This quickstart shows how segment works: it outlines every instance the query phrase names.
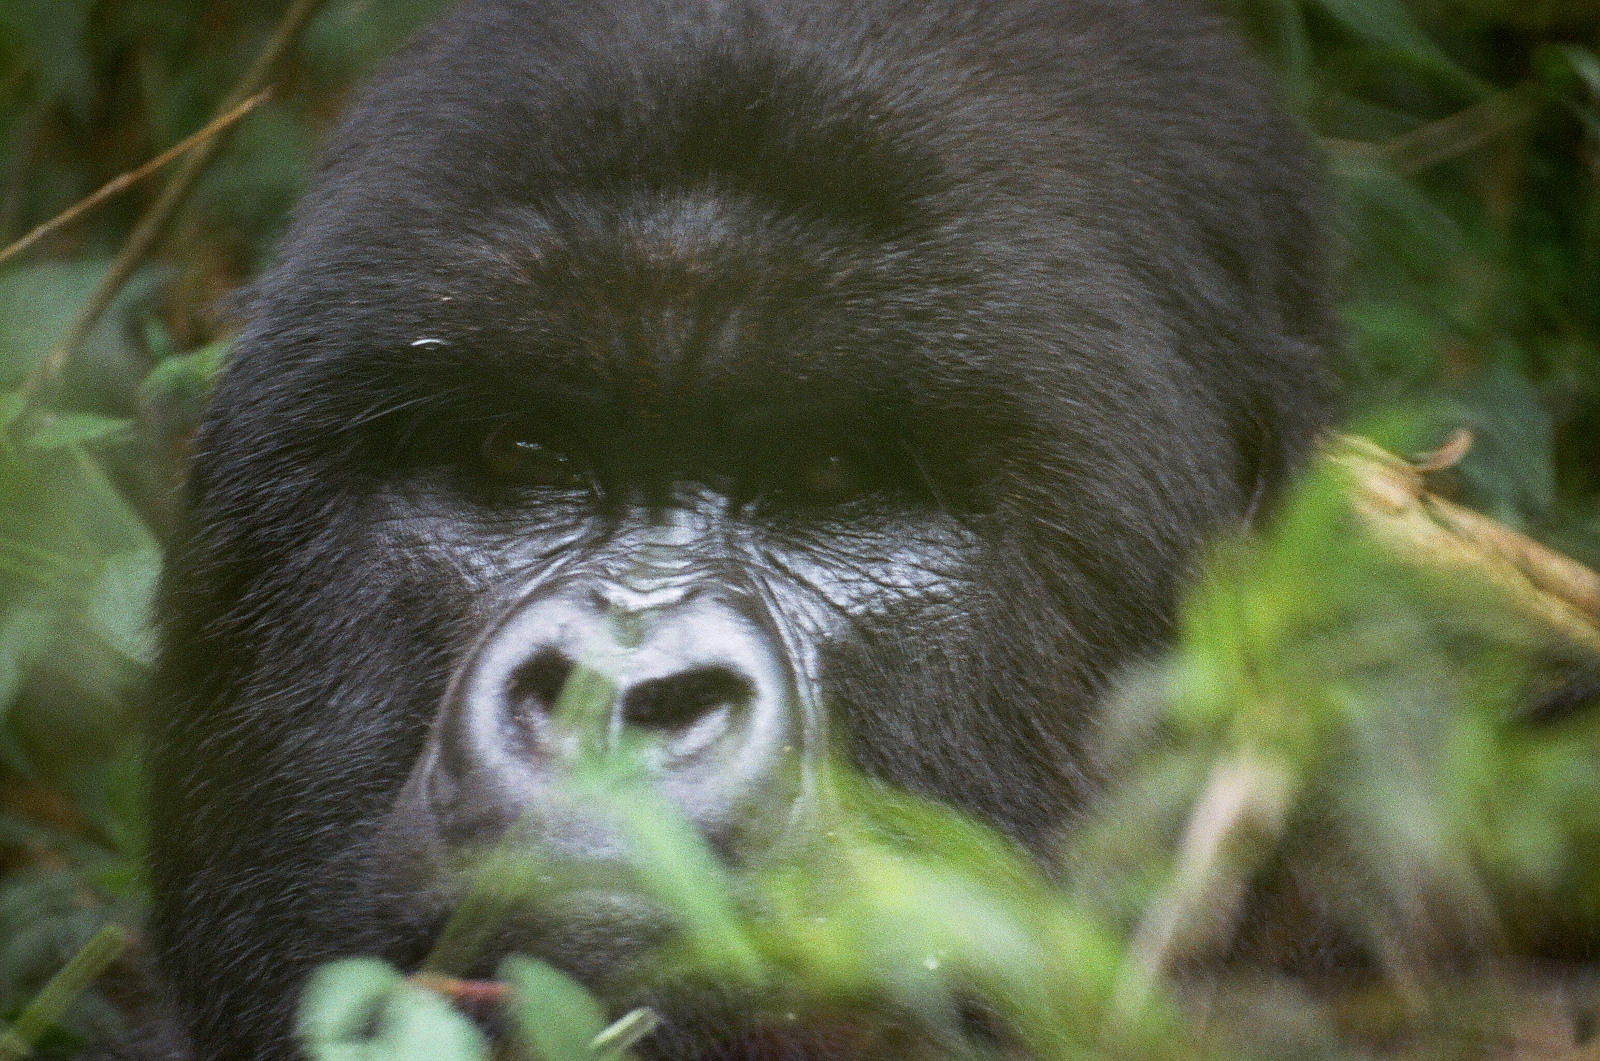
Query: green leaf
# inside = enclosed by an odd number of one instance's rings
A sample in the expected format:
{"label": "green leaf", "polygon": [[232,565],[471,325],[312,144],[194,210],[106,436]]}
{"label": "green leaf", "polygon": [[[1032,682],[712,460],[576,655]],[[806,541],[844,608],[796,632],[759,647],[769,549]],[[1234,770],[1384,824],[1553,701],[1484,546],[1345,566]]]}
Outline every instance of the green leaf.
{"label": "green leaf", "polygon": [[0,320],[6,323],[0,330],[0,385],[16,386],[67,332],[74,316],[99,281],[108,263],[93,259],[64,263],[51,262],[0,273]]}
{"label": "green leaf", "polygon": [[91,623],[111,644],[130,659],[147,663],[154,655],[154,637],[150,619],[156,584],[162,565],[162,555],[152,544],[110,556],[91,593],[89,615]]}
{"label": "green leaf", "polygon": [[654,790],[626,780],[608,789],[606,779],[589,778],[579,782],[580,790],[586,782],[599,800],[603,799],[616,827],[628,846],[630,864],[643,890],[674,917],[691,947],[707,958],[715,958],[726,978],[750,984],[759,982],[764,975],[760,957],[744,930],[732,894],[732,882],[720,861],[688,819],[666,807]]}
{"label": "green leaf", "polygon": [[31,450],[46,451],[84,444],[132,428],[133,422],[127,419],[107,417],[88,413],[53,414],[24,436],[23,444]]}
{"label": "green leaf", "polygon": [[501,978],[513,986],[515,995],[511,1010],[520,1041],[541,1061],[589,1061],[591,1046],[606,1030],[607,1023],[603,1009],[582,985],[545,963],[520,957],[506,959],[501,968]]}
{"label": "green leaf", "polygon": [[1458,65],[1425,33],[1407,6],[1395,0],[1316,0],[1317,6],[1362,40],[1392,50],[1477,97],[1483,95],[1484,89],[1475,79]]}
{"label": "green leaf", "polygon": [[58,616],[56,609],[38,600],[14,604],[0,619],[0,716],[10,704],[34,660],[50,645],[56,635]]}
{"label": "green leaf", "polygon": [[297,1035],[312,1061],[488,1061],[488,1045],[482,1034],[440,996],[408,982],[400,973],[382,962],[370,959],[347,959],[323,967],[314,975],[303,998],[297,1022]]}
{"label": "green leaf", "polygon": [[0,395],[0,428],[9,427],[22,414],[26,407],[26,400],[20,392],[14,391]]}
{"label": "green leaf", "polygon": [[399,989],[404,983],[403,976],[385,963],[368,959],[351,959],[322,967],[312,978],[301,1006],[297,1027],[298,1034],[311,1045],[341,1042],[359,1033],[371,1017],[371,1010]]}
{"label": "green leaf", "polygon": [[230,345],[227,340],[220,340],[187,354],[165,357],[151,370],[138,387],[137,399],[142,421],[158,437],[180,438],[191,432],[199,422],[217,374],[226,360]]}
{"label": "green leaf", "polygon": [[172,396],[190,396],[207,392],[215,376],[225,360],[230,345],[227,340],[219,340],[189,353],[163,358],[148,374],[138,390],[141,401],[155,401],[170,400]]}

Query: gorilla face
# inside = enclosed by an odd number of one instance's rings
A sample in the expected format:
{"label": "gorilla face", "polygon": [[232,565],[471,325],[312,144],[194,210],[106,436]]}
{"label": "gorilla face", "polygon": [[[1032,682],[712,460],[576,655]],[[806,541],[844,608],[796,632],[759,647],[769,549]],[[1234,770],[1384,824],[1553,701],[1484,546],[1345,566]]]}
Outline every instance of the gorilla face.
{"label": "gorilla face", "polygon": [[[155,944],[199,1057],[284,1057],[295,992],[316,962],[355,952],[417,962],[438,926],[440,867],[516,824],[575,857],[604,859],[609,840],[556,792],[561,774],[582,751],[642,731],[656,786],[731,860],[777,844],[804,807],[808,770],[831,747],[874,776],[947,801],[1041,849],[1092,789],[1094,692],[1118,665],[1161,644],[1184,571],[1205,535],[1244,522],[1304,449],[1322,410],[1320,356],[1332,332],[1303,151],[1247,74],[1221,26],[1184,0],[982,3],[472,0],[409,50],[348,116],[253,308],[198,442],[187,530],[172,552],[151,746]],[[515,942],[585,976],[628,950],[597,918]],[[576,717],[558,702],[577,667],[604,674],[608,693]]]}

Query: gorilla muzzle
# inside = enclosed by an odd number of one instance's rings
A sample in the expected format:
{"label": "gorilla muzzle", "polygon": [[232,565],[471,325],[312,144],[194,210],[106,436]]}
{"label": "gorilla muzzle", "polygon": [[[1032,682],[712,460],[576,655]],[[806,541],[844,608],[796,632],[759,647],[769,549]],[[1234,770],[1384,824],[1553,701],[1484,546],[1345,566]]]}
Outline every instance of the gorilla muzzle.
{"label": "gorilla muzzle", "polygon": [[455,675],[385,830],[407,850],[432,852],[429,861],[507,841],[541,845],[553,854],[582,861],[614,858],[617,839],[573,782],[580,771],[611,766],[641,778],[722,853],[743,854],[792,816],[805,725],[792,668],[776,638],[743,606],[690,580],[561,581],[521,600],[486,632]]}

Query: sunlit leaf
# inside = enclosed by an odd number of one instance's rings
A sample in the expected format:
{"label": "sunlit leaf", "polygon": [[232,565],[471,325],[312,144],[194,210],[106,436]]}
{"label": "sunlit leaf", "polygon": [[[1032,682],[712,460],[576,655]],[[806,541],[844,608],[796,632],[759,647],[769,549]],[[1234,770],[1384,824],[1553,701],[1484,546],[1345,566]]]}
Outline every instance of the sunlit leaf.
{"label": "sunlit leaf", "polygon": [[97,629],[113,647],[131,659],[149,663],[154,651],[151,609],[162,561],[160,553],[151,545],[118,553],[108,558],[92,590],[89,617]]}
{"label": "sunlit leaf", "polygon": [[483,1035],[442,997],[409,982],[391,967],[370,959],[349,959],[323,967],[314,976],[304,996],[295,1028],[302,1046],[313,1061],[488,1061],[488,1047]]}
{"label": "sunlit leaf", "polygon": [[524,958],[511,958],[502,965],[501,976],[515,991],[512,1013],[519,1038],[540,1061],[590,1061],[590,1047],[607,1027],[604,1010],[583,986],[547,964]]}

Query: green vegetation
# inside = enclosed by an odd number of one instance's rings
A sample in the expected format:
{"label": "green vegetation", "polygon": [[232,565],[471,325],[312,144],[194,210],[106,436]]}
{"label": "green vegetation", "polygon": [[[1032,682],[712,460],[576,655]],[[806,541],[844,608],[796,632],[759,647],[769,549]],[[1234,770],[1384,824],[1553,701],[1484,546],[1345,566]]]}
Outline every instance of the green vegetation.
{"label": "green vegetation", "polygon": [[[705,980],[739,992],[763,1019],[823,1025],[884,1056],[1000,1056],[1019,1044],[1038,1057],[1462,1057],[1573,1056],[1600,1003],[1591,961],[1600,951],[1600,663],[1586,643],[1534,620],[1485,580],[1433,571],[1378,543],[1350,511],[1348,470],[1331,462],[1312,472],[1260,538],[1219,543],[1185,607],[1181,644],[1118,687],[1105,730],[1119,783],[1067,837],[1049,879],[1002,840],[942,810],[834,773],[825,826],[799,857],[731,875],[614,760],[573,779],[632,842],[620,884],[667,911],[678,931],[629,981],[593,997],[545,965],[510,959],[494,995],[518,1048],[553,1061],[622,1055],[651,1018],[638,1004],[652,982]],[[167,227],[69,357],[51,362],[179,162],[0,264],[0,1020],[0,1055],[62,1056],[117,1027],[140,994],[141,831],[132,719],[151,644],[145,618],[189,434],[230,331],[219,301],[261,269],[328,122],[354,82],[438,6],[433,0],[329,0],[273,69],[272,97],[238,122]],[[1295,111],[1326,147],[1347,294],[1349,342],[1340,362],[1354,418],[1391,449],[1425,451],[1462,426],[1475,434],[1464,460],[1428,477],[1430,487],[1593,566],[1600,552],[1600,8],[1573,0],[1233,0],[1231,5]],[[211,121],[268,44],[289,5],[187,0],[0,0],[0,248]],[[300,1015],[301,1035],[319,1058],[486,1058],[487,1046],[438,985],[357,962],[324,971]],[[452,944],[469,950],[474,925],[505,905],[562,901],[556,869],[513,845],[484,857]],[[1366,957],[1359,974],[1327,975],[1304,961],[1308,941],[1327,937]],[[85,964],[111,965],[83,991]],[[437,977],[460,971],[441,951]]]}

